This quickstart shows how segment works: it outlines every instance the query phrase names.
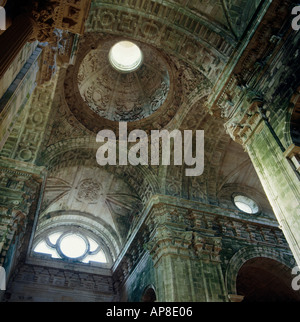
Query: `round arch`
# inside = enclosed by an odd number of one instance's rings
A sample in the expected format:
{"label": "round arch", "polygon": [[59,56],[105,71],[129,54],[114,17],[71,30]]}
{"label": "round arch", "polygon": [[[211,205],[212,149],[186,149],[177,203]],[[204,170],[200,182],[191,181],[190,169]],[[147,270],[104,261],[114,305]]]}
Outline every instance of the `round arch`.
{"label": "round arch", "polygon": [[271,259],[276,261],[282,264],[291,269],[296,265],[294,260],[290,257],[283,253],[277,251],[266,247],[256,246],[254,247],[246,247],[239,250],[231,259],[228,265],[225,276],[225,283],[229,296],[237,296],[237,277],[240,270],[245,263],[249,260],[260,257]]}
{"label": "round arch", "polygon": [[141,298],[141,302],[155,302],[157,299],[155,288],[153,285],[148,285],[145,289]]}
{"label": "round arch", "polygon": [[243,302],[253,303],[256,302],[300,302],[300,294],[292,288],[293,277],[291,273],[292,271],[284,264],[276,260],[264,257],[255,257],[255,258],[248,260],[240,269],[237,276],[237,293],[241,296],[240,299],[243,299]]}

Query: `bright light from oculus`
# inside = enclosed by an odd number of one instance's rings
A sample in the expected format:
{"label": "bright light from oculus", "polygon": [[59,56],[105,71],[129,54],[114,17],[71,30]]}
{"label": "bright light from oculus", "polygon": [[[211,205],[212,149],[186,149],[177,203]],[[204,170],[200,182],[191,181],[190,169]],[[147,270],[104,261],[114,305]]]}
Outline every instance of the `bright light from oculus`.
{"label": "bright light from oculus", "polygon": [[84,255],[86,252],[87,245],[84,239],[78,235],[73,234],[71,235],[64,236],[60,243],[60,248],[63,254],[68,257],[71,258],[78,258]]}
{"label": "bright light from oculus", "polygon": [[239,195],[238,195],[234,197],[234,203],[237,208],[243,212],[250,214],[256,214],[259,210],[258,206],[255,201],[245,196]]}
{"label": "bright light from oculus", "polygon": [[109,60],[112,66],[117,70],[121,72],[132,72],[138,69],[141,65],[143,61],[143,56],[142,52],[138,46],[133,43],[129,41],[120,41],[112,47],[109,53]]}

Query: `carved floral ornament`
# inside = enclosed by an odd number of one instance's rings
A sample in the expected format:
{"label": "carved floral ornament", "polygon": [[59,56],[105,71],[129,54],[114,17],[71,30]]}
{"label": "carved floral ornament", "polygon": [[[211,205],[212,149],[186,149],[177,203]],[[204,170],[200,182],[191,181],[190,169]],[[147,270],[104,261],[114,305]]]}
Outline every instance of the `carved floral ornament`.
{"label": "carved floral ornament", "polygon": [[168,95],[170,84],[170,80],[168,71],[163,60],[149,47],[142,46],[142,50],[144,54],[144,62],[140,68],[131,72],[124,73],[114,69],[108,62],[109,50],[119,44],[114,45],[115,41],[108,41],[96,49],[91,51],[83,60],[79,68],[78,79],[79,91],[84,100],[93,111],[100,116],[113,121],[131,121],[143,119],[149,116],[157,110],[165,101]]}
{"label": "carved floral ornament", "polygon": [[101,194],[102,187],[101,183],[96,181],[92,179],[88,179],[84,180],[80,183],[78,188],[77,199],[80,201],[94,203],[92,202],[97,202]]}

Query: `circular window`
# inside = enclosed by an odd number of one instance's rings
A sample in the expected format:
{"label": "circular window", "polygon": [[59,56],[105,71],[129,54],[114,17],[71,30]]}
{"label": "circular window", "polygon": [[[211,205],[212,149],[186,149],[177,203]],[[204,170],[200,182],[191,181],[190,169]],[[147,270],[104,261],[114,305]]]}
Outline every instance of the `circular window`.
{"label": "circular window", "polygon": [[248,214],[254,214],[258,213],[259,209],[259,208],[255,201],[245,196],[241,195],[237,195],[233,198],[235,206],[241,211]]}
{"label": "circular window", "polygon": [[142,52],[138,46],[133,43],[129,41],[121,41],[114,45],[111,49],[109,53],[109,60],[112,66],[117,70],[121,72],[132,72],[138,69],[141,65],[143,60],[143,56]]}
{"label": "circular window", "polygon": [[81,257],[86,254],[87,249],[87,245],[85,240],[80,236],[75,234],[70,234],[72,235],[67,235],[62,238],[60,242],[60,249],[62,253],[66,256],[70,258],[77,258]]}

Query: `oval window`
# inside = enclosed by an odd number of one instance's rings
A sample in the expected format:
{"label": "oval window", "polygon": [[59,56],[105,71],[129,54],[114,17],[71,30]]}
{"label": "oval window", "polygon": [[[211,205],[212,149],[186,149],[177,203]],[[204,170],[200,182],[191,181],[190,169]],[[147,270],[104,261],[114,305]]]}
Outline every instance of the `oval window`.
{"label": "oval window", "polygon": [[254,214],[258,213],[259,209],[259,208],[255,201],[245,196],[241,195],[236,195],[234,198],[234,203],[237,208],[241,211],[248,214]]}

